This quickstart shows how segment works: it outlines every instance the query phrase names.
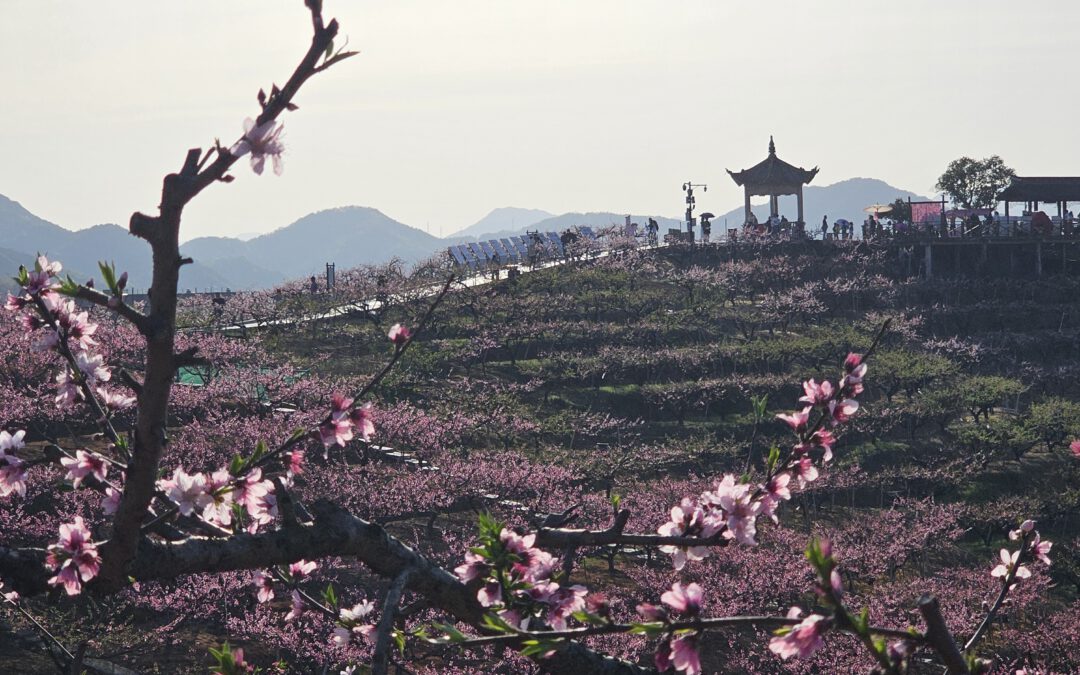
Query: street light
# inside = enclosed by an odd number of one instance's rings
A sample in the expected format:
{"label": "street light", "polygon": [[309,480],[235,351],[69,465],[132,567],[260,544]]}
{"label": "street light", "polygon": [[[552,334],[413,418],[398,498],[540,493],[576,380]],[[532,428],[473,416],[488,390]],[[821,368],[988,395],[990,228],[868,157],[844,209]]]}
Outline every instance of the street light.
{"label": "street light", "polygon": [[701,187],[703,191],[707,191],[707,184],[693,184],[691,180],[682,184],[682,189],[686,194],[685,200],[686,202],[686,225],[688,234],[692,236],[695,223],[693,215],[693,211],[696,205],[696,200],[693,193],[694,187]]}

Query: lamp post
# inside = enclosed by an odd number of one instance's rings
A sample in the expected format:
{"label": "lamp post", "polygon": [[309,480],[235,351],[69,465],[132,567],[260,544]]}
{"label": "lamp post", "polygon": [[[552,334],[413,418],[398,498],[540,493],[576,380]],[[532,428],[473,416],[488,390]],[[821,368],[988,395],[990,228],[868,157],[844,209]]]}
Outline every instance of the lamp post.
{"label": "lamp post", "polygon": [[688,181],[682,185],[682,189],[686,194],[685,200],[686,204],[686,210],[685,214],[687,231],[692,240],[695,221],[693,214],[696,204],[696,200],[693,193],[694,187],[701,187],[703,191],[707,191],[707,184],[693,184],[692,181]]}

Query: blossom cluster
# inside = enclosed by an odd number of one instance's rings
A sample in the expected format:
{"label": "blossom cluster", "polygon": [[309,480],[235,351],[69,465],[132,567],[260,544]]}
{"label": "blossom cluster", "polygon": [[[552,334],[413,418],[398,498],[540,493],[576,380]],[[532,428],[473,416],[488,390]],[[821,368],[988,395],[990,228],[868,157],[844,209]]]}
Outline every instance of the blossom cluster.
{"label": "blossom cluster", "polygon": [[354,400],[336,392],[332,397],[331,404],[331,412],[328,418],[319,426],[318,435],[325,448],[329,448],[335,445],[343,447],[357,435],[366,442],[374,431],[372,407],[370,403],[366,403],[360,406],[353,407]]}
{"label": "blossom cluster", "polygon": [[7,496],[13,493],[25,496],[26,492],[26,470],[24,462],[15,455],[14,451],[24,447],[23,439],[25,435],[25,430],[16,431],[13,435],[4,429],[0,434],[0,496]]}
{"label": "blossom cluster", "polygon": [[538,622],[553,630],[565,630],[571,617],[576,613],[586,610],[587,589],[581,585],[563,586],[557,581],[560,577],[558,560],[544,550],[535,547],[535,534],[521,535],[488,519],[481,517],[481,545],[465,553],[465,563],[455,569],[458,578],[466,583],[481,580],[477,598],[482,606],[492,611],[503,621],[515,629],[527,630]]}
{"label": "blossom cluster", "polygon": [[[764,481],[757,485],[739,482],[733,474],[725,475],[714,490],[704,492],[696,499],[687,497],[671,509],[671,519],[657,529],[662,536],[702,538],[703,545],[663,545],[660,550],[672,555],[675,570],[681,570],[688,561],[702,560],[710,554],[709,540],[718,537],[751,546],[756,545],[756,521],[759,515],[765,515],[776,521],[776,510],[780,502],[791,499],[791,486],[793,479],[800,488],[817,479],[820,474],[814,458],[820,453],[820,464],[828,463],[833,457],[832,447],[837,439],[831,429],[849,420],[860,407],[855,397],[864,391],[863,379],[868,368],[860,354],[848,354],[844,362],[844,375],[835,386],[828,380],[818,383],[814,378],[803,383],[804,396],[799,399],[800,407],[793,413],[776,415],[790,426],[798,440],[783,463],[776,452],[770,458],[769,471]],[[811,425],[811,415],[816,410],[820,414]]]}
{"label": "blossom cluster", "polygon": [[[654,656],[654,661],[658,671],[664,672],[672,668],[690,675],[698,675],[701,671],[700,658],[697,647],[700,632],[692,628],[668,629]],[[691,583],[684,587],[681,583],[675,582],[670,589],[661,595],[661,602],[673,611],[680,613],[682,621],[692,621],[697,619],[700,614],[703,591],[697,583]],[[671,618],[668,611],[663,607],[642,602],[637,608],[638,613],[648,622],[661,622],[670,626]]]}
{"label": "blossom cluster", "polygon": [[158,487],[177,507],[182,516],[199,515],[208,522],[225,527],[231,526],[235,515],[245,510],[250,519],[248,531],[254,533],[260,526],[273,523],[278,514],[277,503],[273,481],[264,479],[260,468],[251,469],[242,477],[235,480],[227,470],[220,469],[210,473],[197,472],[189,474],[181,467],[177,467],[170,478],[158,480]]}
{"label": "blossom cluster", "polygon": [[101,561],[96,546],[91,540],[91,535],[82,518],[77,516],[73,523],[60,525],[59,530],[60,536],[59,543],[49,546],[46,561],[47,566],[57,574],[48,580],[50,584],[56,586],[63,586],[68,595],[75,595],[81,592],[81,584],[90,580],[98,574]]}
{"label": "blossom cluster", "polygon": [[1028,519],[1022,522],[1018,528],[1009,532],[1009,540],[1021,542],[1020,548],[1012,553],[1006,548],[1000,549],[999,554],[1000,563],[991,570],[991,577],[1002,578],[1003,582],[1009,579],[1011,574],[1012,580],[1030,578],[1031,572],[1023,563],[1032,559],[1038,560],[1047,566],[1051,564],[1049,553],[1053,542],[1042,540],[1033,520]]}
{"label": "blossom cluster", "polygon": [[[309,579],[318,566],[315,562],[302,559],[291,564],[286,568],[277,568],[271,572],[257,571],[251,580],[256,590],[256,596],[259,603],[268,603],[275,598],[275,578],[287,584],[291,589],[291,600],[290,609],[284,618],[286,623],[293,623],[306,613],[313,601],[298,587],[301,583]],[[337,598],[330,586],[324,594],[325,606],[315,602],[316,607],[326,613],[334,613],[336,624],[331,636],[331,643],[341,647],[349,645],[355,637],[359,636],[373,642],[377,629],[375,625],[364,621],[374,610],[374,603],[366,598],[350,607],[337,608]]]}
{"label": "blossom cluster", "polygon": [[80,311],[73,300],[63,298],[60,293],[62,286],[56,278],[62,269],[61,262],[49,261],[45,256],[38,256],[33,272],[20,267],[19,283],[22,291],[17,295],[9,294],[5,305],[6,310],[21,313],[21,320],[28,336],[35,335],[30,348],[36,352],[56,351],[64,355],[68,362],[56,377],[57,391],[55,403],[62,410],[70,408],[85,398],[87,388],[94,391],[101,399],[108,412],[129,408],[135,404],[136,398],[108,390],[103,384],[111,380],[111,369],[105,365],[103,356],[93,351],[98,344],[94,337],[100,327],[91,321],[88,312]]}
{"label": "blossom cluster", "polygon": [[282,156],[284,152],[284,145],[281,139],[283,125],[273,120],[269,120],[261,124],[250,118],[246,118],[243,124],[244,134],[242,138],[229,148],[229,154],[238,158],[251,154],[251,168],[256,174],[261,175],[264,168],[266,157],[271,158],[275,175],[281,175],[283,171]]}

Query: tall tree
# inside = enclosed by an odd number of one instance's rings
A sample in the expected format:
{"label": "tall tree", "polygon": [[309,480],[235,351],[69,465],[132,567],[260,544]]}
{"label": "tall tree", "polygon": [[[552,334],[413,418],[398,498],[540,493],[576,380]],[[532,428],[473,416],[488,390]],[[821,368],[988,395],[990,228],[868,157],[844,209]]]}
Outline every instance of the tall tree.
{"label": "tall tree", "polygon": [[996,203],[998,194],[1008,185],[1010,180],[1015,174],[1014,170],[1007,166],[999,156],[995,155],[982,160],[976,160],[965,156],[952,161],[937,181],[936,188],[946,193],[955,204],[963,208],[992,208]]}

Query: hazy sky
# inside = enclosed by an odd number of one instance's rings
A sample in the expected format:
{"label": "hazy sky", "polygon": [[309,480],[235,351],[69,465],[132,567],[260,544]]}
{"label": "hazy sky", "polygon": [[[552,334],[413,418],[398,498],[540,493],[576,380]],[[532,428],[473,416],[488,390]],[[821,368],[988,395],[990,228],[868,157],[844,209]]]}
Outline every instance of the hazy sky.
{"label": "hazy sky", "polygon": [[[337,17],[357,56],[309,82],[296,101],[302,109],[285,117],[285,174],[255,177],[244,162],[233,184],[213,186],[187,208],[183,237],[276,230],[310,211],[350,204],[372,206],[407,224],[445,234],[469,225],[497,206],[538,207],[552,212],[604,210],[678,216],[683,208],[680,184],[687,179],[710,184],[698,210],[725,211],[741,204],[741,192],[723,170],[746,168],[764,157],[772,133],[781,157],[797,165],[822,167],[814,185],[867,175],[927,195],[947,162],[960,155],[999,154],[1022,175],[1080,175],[1080,88],[1080,1],[977,0],[732,2],[717,0],[511,0],[326,0],[326,15]],[[131,211],[156,207],[162,175],[180,168],[186,148],[236,140],[244,117],[257,114],[256,91],[286,79],[309,42],[310,26],[301,0],[94,0],[0,0],[0,47],[4,92],[0,106],[0,191],[44,218],[74,229],[105,222],[126,224]]]}

